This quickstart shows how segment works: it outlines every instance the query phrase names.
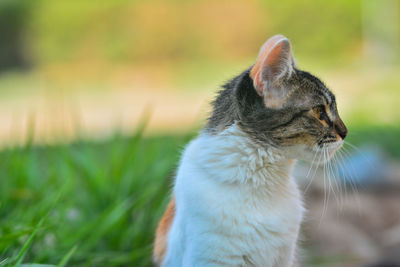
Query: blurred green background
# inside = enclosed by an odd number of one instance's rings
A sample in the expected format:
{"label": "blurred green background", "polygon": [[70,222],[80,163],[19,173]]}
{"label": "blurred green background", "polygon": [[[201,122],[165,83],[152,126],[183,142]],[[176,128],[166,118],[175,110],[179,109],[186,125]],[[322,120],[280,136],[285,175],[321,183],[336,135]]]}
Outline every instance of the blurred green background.
{"label": "blurred green background", "polygon": [[[400,78],[400,4],[399,0],[273,1],[150,0],[146,1],[122,0],[107,1],[71,0],[1,0],[0,8],[0,266],[22,263],[35,263],[74,266],[149,266],[154,230],[167,202],[173,175],[182,149],[203,123],[209,110],[208,102],[213,98],[220,85],[253,64],[261,45],[274,34],[281,33],[291,40],[298,66],[322,78],[337,96],[339,110],[349,129],[349,141],[357,146],[371,144],[378,147],[396,169],[400,155]],[[340,266],[371,259],[353,255],[333,254],[316,257],[312,243],[309,252],[305,253],[305,266]]]}

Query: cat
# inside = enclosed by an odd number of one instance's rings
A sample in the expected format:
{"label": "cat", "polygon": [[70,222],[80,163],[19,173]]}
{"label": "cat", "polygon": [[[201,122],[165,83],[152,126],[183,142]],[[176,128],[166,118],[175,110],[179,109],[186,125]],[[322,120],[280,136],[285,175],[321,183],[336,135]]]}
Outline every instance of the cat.
{"label": "cat", "polygon": [[294,266],[296,259],[296,249],[299,230],[304,211],[301,195],[291,174],[296,159],[312,161],[318,153],[324,153],[328,159],[341,147],[347,134],[347,129],[338,114],[334,95],[319,79],[307,72],[298,69],[295,64],[290,41],[282,35],[274,35],[262,46],[255,64],[223,86],[213,104],[213,110],[207,124],[198,137],[189,143],[183,153],[175,180],[172,198],[157,228],[153,254],[154,266],[172,267],[190,266]]}

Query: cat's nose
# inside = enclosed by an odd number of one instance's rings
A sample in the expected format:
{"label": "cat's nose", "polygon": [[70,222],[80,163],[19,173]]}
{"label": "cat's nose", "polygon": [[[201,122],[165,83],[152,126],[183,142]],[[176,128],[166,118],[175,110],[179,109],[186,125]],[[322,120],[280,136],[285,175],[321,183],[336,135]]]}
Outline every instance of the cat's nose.
{"label": "cat's nose", "polygon": [[334,123],[334,128],[338,135],[344,140],[348,133],[348,131],[345,125],[341,119],[339,117]]}

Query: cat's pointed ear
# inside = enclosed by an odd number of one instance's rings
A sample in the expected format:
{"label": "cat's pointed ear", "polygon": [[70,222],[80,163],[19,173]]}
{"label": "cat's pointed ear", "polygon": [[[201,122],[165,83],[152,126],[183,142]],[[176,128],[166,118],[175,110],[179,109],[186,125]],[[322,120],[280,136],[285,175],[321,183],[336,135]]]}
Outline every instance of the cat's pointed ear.
{"label": "cat's pointed ear", "polygon": [[261,48],[256,62],[250,72],[250,76],[253,80],[253,84],[257,92],[261,96],[263,96],[265,105],[270,108],[281,108],[285,101],[286,96],[288,92],[286,88],[281,83],[284,79],[288,79],[292,74],[294,66],[294,61],[290,41],[282,35],[275,35],[268,40]]}

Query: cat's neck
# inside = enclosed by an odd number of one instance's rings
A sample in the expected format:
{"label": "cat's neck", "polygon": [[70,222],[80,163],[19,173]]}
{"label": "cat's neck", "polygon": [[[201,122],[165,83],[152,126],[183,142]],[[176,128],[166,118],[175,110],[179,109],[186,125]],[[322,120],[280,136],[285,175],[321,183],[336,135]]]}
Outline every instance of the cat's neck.
{"label": "cat's neck", "polygon": [[254,185],[255,187],[266,186],[269,188],[282,187],[289,183],[291,170],[294,164],[294,160],[288,159],[275,148],[271,147],[262,147],[254,142],[235,124],[225,130],[217,134],[202,133],[197,140],[194,150],[190,153],[194,157],[199,167],[220,182],[225,183]]}

